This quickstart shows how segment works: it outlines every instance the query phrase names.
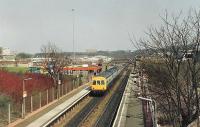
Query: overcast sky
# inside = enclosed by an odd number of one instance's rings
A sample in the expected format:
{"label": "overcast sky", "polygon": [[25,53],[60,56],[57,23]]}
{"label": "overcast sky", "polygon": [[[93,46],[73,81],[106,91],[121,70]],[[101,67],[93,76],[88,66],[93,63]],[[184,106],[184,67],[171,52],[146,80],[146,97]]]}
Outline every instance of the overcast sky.
{"label": "overcast sky", "polygon": [[73,16],[72,9],[75,8],[75,51],[84,51],[87,49],[110,50],[130,50],[134,49],[129,40],[128,32],[132,33],[139,38],[144,36],[144,31],[151,25],[157,25],[161,23],[159,15],[163,15],[165,10],[167,9],[169,13],[179,13],[181,10],[186,13],[191,8],[200,8],[200,0],[0,0],[0,46],[9,48],[18,52],[27,52],[31,53],[40,52],[41,45],[46,44],[50,41],[55,43],[60,48],[64,51],[71,52],[73,45]]}

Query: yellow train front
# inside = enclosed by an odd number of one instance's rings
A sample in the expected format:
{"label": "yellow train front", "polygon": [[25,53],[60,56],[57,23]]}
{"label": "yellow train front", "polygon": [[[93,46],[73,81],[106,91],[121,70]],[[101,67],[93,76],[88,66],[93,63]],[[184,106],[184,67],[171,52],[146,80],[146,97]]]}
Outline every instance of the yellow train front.
{"label": "yellow train front", "polygon": [[103,93],[109,89],[110,85],[111,85],[113,80],[118,74],[120,72],[118,68],[117,67],[113,67],[103,72],[98,75],[97,75],[92,78],[92,82],[90,86],[91,90],[92,95],[93,94],[94,94],[98,93],[97,94],[101,93],[99,94]]}

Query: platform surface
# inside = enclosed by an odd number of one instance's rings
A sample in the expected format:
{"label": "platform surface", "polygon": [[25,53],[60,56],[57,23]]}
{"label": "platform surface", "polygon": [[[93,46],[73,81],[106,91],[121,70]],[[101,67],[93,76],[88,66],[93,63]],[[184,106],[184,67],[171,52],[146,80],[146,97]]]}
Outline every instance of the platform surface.
{"label": "platform surface", "polygon": [[122,98],[124,98],[123,99],[119,108],[119,110],[114,124],[113,127],[144,127],[143,113],[142,108],[142,104],[141,100],[138,99],[135,95],[135,90],[137,91],[139,88],[134,84],[134,80],[131,78],[131,74],[127,83],[127,85]]}
{"label": "platform surface", "polygon": [[130,96],[127,109],[126,119],[125,123],[125,127],[144,127],[143,114],[142,107],[142,103],[140,99],[139,101],[139,99],[135,97],[133,91],[132,93],[131,91]]}
{"label": "platform surface", "polygon": [[76,94],[74,96],[67,100],[63,103],[57,106],[52,110],[48,112],[28,125],[27,127],[41,127],[43,126],[49,121],[64,110],[65,110],[75,103],[78,99],[87,94],[90,92],[89,87],[84,88],[83,90]]}

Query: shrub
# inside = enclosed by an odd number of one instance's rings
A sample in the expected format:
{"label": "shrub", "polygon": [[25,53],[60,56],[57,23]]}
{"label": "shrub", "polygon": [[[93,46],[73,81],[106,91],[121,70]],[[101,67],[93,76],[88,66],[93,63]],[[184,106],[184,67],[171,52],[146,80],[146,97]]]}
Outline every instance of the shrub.
{"label": "shrub", "polygon": [[22,98],[22,91],[23,83],[23,79],[28,78],[32,78],[31,80],[25,81],[25,89],[28,93],[28,95],[30,95],[35,91],[42,91],[47,89],[53,86],[53,82],[52,78],[49,77],[41,74],[32,74],[28,73],[24,74],[18,74],[9,72],[2,70],[0,70],[0,93],[2,93],[9,96],[15,101],[19,102]]}

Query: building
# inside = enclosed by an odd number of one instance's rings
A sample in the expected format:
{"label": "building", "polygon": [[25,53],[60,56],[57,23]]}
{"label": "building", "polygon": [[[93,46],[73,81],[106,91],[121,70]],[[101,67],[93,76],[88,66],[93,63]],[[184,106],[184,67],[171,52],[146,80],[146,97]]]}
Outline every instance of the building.
{"label": "building", "polygon": [[3,47],[2,50],[2,51],[0,55],[0,60],[3,61],[15,61],[16,53],[12,51],[8,48]]}
{"label": "building", "polygon": [[96,53],[97,51],[97,49],[87,49],[86,52],[89,53]]}

